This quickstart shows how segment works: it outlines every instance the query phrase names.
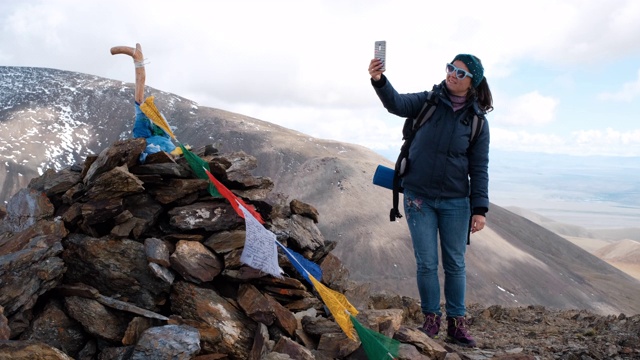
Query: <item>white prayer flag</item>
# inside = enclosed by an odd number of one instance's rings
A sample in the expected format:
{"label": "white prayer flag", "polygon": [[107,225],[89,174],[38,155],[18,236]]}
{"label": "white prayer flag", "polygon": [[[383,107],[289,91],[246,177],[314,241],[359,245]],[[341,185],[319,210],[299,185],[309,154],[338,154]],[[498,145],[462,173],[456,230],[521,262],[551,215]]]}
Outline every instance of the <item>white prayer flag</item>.
{"label": "white prayer flag", "polygon": [[246,236],[244,248],[240,260],[243,263],[254,268],[270,274],[275,277],[281,278],[283,272],[278,263],[278,255],[276,241],[276,235],[267,229],[245,208],[241,205],[238,205],[244,215],[246,226]]}

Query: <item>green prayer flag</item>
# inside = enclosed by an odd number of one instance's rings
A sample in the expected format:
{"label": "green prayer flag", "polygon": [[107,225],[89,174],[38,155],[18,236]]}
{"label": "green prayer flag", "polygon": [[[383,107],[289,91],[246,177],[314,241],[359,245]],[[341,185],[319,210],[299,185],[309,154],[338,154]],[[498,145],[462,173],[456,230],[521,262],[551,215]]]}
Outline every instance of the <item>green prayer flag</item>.
{"label": "green prayer flag", "polygon": [[[210,168],[208,163],[187,149],[180,143],[179,144],[180,148],[182,149],[183,155],[193,171],[198,178],[209,180],[209,178],[205,171],[205,169],[210,172]],[[208,191],[213,197],[223,197],[218,191],[214,184],[210,182],[209,184]]]}
{"label": "green prayer flag", "polygon": [[380,333],[367,328],[357,321],[357,319],[352,315],[350,315],[351,320],[369,360],[389,360],[397,358],[398,355],[400,342],[398,340],[392,339]]}

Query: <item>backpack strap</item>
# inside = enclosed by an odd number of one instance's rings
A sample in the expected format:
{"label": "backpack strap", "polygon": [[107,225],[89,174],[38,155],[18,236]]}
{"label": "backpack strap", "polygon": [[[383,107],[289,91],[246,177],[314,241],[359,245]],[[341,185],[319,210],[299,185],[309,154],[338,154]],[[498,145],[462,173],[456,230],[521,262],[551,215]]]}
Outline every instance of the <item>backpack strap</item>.
{"label": "backpack strap", "polygon": [[434,91],[427,92],[427,98],[421,110],[416,118],[407,118],[403,127],[403,138],[404,142],[401,148],[401,151],[396,163],[393,179],[393,197],[392,208],[390,211],[390,222],[402,217],[399,211],[399,193],[403,192],[401,185],[401,178],[408,170],[409,164],[408,159],[409,149],[414,137],[419,128],[429,120],[435,111],[439,100]]}
{"label": "backpack strap", "polygon": [[481,132],[484,125],[485,119],[484,115],[482,114],[479,115],[475,112],[471,123],[471,125],[470,146],[473,145],[479,136]]}

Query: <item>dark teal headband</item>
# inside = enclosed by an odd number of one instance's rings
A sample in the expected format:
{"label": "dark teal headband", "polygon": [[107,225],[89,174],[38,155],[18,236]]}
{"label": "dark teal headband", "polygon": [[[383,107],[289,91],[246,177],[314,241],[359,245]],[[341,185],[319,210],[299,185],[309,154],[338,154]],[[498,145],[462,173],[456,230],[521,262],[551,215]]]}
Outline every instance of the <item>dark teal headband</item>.
{"label": "dark teal headband", "polygon": [[473,55],[467,54],[459,54],[453,59],[452,63],[457,60],[461,61],[468,67],[469,71],[473,76],[472,81],[472,86],[476,89],[484,77],[484,69],[479,59]]}

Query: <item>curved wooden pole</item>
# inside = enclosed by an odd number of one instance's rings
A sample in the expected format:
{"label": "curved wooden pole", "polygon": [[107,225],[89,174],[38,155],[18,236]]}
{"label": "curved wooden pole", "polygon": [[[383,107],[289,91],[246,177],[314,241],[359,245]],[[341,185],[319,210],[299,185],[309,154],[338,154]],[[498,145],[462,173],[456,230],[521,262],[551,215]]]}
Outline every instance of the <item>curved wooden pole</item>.
{"label": "curved wooden pole", "polygon": [[123,54],[133,57],[134,53],[136,50],[136,48],[125,46],[117,46],[111,48],[110,51],[112,55]]}
{"label": "curved wooden pole", "polygon": [[144,57],[139,43],[137,43],[135,48],[126,46],[116,46],[111,48],[110,51],[112,55],[123,54],[128,55],[132,57],[135,65],[135,90],[134,95],[135,101],[141,104],[144,102],[144,90],[146,77],[146,73],[144,65]]}

